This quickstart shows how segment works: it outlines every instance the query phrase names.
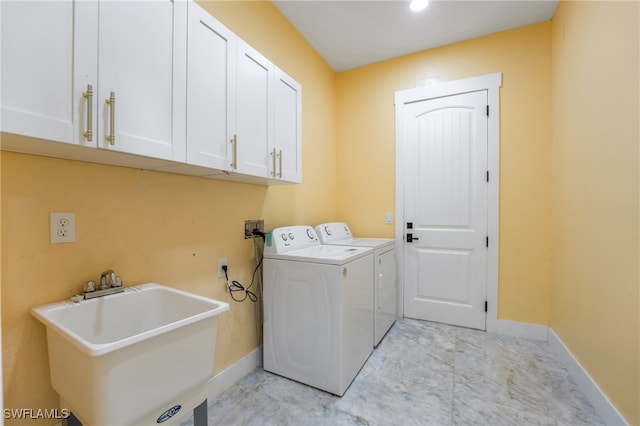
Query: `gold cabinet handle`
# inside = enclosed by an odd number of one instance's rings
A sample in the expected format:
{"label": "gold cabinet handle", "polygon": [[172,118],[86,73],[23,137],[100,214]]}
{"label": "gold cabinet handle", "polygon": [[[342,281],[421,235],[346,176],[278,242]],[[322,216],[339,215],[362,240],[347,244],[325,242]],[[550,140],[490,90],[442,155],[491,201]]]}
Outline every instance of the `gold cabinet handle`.
{"label": "gold cabinet handle", "polygon": [[278,153],[279,165],[279,170],[278,177],[281,178],[282,178],[282,160],[283,154],[281,149]]}
{"label": "gold cabinet handle", "polygon": [[271,176],[276,177],[277,172],[276,165],[276,149],[274,148],[270,154],[272,157],[272,169]]}
{"label": "gold cabinet handle", "polygon": [[110,98],[106,99],[105,103],[110,106],[110,117],[109,134],[105,136],[105,140],[109,142],[111,145],[115,145],[115,104],[116,100],[115,96],[115,92],[110,92]]}
{"label": "gold cabinet handle", "polygon": [[236,169],[237,167],[237,136],[235,133],[234,136],[230,141],[233,147],[233,157],[232,161],[230,165],[232,169]]}
{"label": "gold cabinet handle", "polygon": [[92,141],[92,137],[93,133],[92,128],[92,114],[93,94],[92,85],[88,84],[86,92],[82,92],[83,98],[87,99],[87,107],[86,105],[87,113],[87,117],[86,130],[83,130],[82,133],[83,137],[85,137],[87,141]]}

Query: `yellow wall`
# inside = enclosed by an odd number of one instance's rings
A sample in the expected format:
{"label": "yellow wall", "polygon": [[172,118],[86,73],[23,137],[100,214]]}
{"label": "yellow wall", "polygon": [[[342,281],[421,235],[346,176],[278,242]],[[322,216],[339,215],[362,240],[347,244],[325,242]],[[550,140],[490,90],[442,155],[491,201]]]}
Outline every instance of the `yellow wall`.
{"label": "yellow wall", "polygon": [[[217,277],[217,258],[228,257],[230,277],[248,285],[254,263],[253,244],[242,237],[245,219],[264,218],[267,229],[292,224],[312,224],[333,219],[336,213],[335,110],[335,74],[270,2],[204,4],[221,21],[303,85],[303,183],[299,185],[266,187],[5,152],[1,155],[2,258],[2,337],[5,408],[56,408],[59,399],[49,384],[49,378],[45,330],[28,312],[32,306],[64,299],[80,291],[85,280],[96,279],[104,269],[113,268],[122,276],[126,286],[152,281],[230,302],[232,310],[222,315],[219,327],[215,370],[220,371],[261,344],[261,327],[253,303],[233,303],[225,291],[224,281]],[[49,245],[48,217],[50,211],[74,211],[76,215],[76,244]]]}
{"label": "yellow wall", "polygon": [[427,78],[449,81],[496,72],[503,72],[503,85],[500,91],[501,112],[500,145],[500,197],[499,318],[548,325],[550,313],[550,254],[551,250],[550,221],[551,89],[550,22],[546,22],[406,56],[338,74],[338,128],[339,218],[348,222],[356,233],[392,237],[395,229],[384,222],[386,212],[395,212],[395,159],[394,92],[416,86]]}
{"label": "yellow wall", "polygon": [[[227,301],[222,280],[216,278],[217,257],[228,257],[231,277],[247,283],[254,260],[252,243],[239,237],[245,219],[264,217],[267,228],[291,224],[314,224],[330,220],[347,220],[356,233],[393,237],[393,226],[384,224],[384,214],[395,211],[394,91],[415,87],[427,78],[447,81],[502,71],[500,149],[500,233],[499,318],[539,324],[551,324],[630,422],[638,423],[639,348],[638,175],[638,3],[614,4],[562,3],[553,20],[379,63],[336,75],[269,2],[200,2],[217,18],[303,85],[303,185],[264,187],[10,153],[0,155],[2,345],[5,407],[56,407],[59,400],[49,385],[44,328],[28,315],[31,306],[65,298],[79,291],[83,282],[111,266],[123,275],[126,285],[154,281]],[[215,371],[221,370],[261,344],[254,305],[232,303],[231,310],[221,318]],[[48,244],[48,212],[76,211],[77,243],[69,245]]]}
{"label": "yellow wall", "polygon": [[640,317],[639,183],[639,146],[640,98],[639,42],[640,2],[561,2],[553,18],[552,71],[553,105],[553,221],[552,328],[559,336],[631,424],[640,424]]}

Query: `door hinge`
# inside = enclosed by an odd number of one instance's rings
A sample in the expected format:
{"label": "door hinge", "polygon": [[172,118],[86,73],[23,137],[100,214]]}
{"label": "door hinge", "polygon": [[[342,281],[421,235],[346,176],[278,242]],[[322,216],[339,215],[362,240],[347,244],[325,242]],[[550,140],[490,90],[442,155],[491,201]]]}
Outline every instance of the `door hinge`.
{"label": "door hinge", "polygon": [[486,174],[486,182],[489,182],[489,172],[487,169]]}
{"label": "door hinge", "polygon": [[488,312],[488,301],[485,301],[485,307],[484,305],[485,312]]}
{"label": "door hinge", "polygon": [[489,238],[490,237],[486,236],[486,246],[488,249],[489,245]]}
{"label": "door hinge", "polygon": [[489,105],[487,105],[486,108],[486,116],[489,116]]}

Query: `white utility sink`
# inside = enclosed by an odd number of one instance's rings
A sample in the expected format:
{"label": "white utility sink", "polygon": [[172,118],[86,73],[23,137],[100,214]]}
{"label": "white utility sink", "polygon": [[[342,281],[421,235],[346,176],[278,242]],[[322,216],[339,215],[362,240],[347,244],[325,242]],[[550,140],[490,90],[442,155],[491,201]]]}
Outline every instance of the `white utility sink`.
{"label": "white utility sink", "polygon": [[106,425],[150,424],[181,411],[172,421],[190,414],[188,404],[197,404],[206,399],[206,385],[213,372],[217,327],[217,315],[230,309],[227,303],[203,297],[153,283],[127,288],[121,293],[79,302],[64,301],[32,308],[32,314],[46,325],[52,387],[60,394],[63,402],[83,424]]}

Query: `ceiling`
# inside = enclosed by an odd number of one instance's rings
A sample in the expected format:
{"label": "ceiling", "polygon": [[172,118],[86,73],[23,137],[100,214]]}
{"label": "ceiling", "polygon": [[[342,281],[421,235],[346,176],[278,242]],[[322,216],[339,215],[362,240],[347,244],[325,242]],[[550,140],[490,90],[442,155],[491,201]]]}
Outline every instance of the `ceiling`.
{"label": "ceiling", "polygon": [[336,72],[340,72],[392,58],[485,35],[543,21],[550,20],[558,4],[558,0],[508,0],[496,1],[474,0],[469,1],[447,0],[432,0],[426,10],[417,13],[409,10],[409,0],[344,0],[340,1],[322,0],[285,0],[272,2]]}

